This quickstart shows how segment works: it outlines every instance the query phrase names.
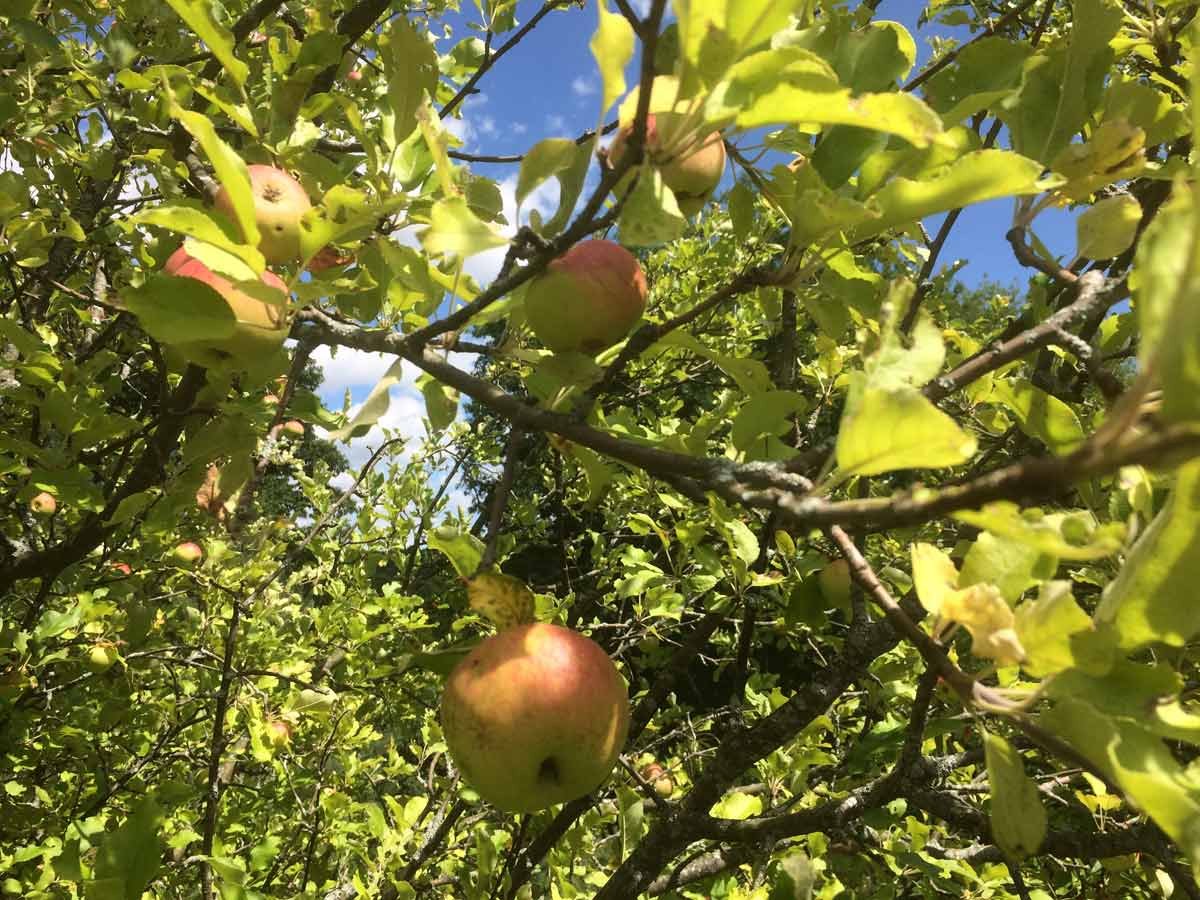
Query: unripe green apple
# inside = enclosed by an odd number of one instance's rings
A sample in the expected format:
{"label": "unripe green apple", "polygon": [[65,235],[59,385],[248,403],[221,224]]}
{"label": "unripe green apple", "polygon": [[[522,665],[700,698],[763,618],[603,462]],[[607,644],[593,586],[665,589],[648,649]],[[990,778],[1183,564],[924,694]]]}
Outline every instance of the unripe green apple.
{"label": "unripe green apple", "polygon": [[36,515],[43,516],[50,516],[54,514],[57,508],[57,502],[54,496],[47,492],[40,492],[31,499],[29,507],[31,511]]}
{"label": "unripe green apple", "polygon": [[272,747],[277,750],[285,748],[289,744],[292,732],[290,725],[285,721],[277,719],[267,722],[267,733],[268,739]]}
{"label": "unripe green apple", "polygon": [[630,713],[627,689],[613,662],[597,644],[571,629],[547,623],[533,623],[506,629],[479,644],[453,669],[446,683],[441,704],[442,727],[450,754],[470,785],[485,799],[503,811],[532,812],[577,798],[597,788],[609,775],[627,736]]}
{"label": "unripe green apple", "polygon": [[845,559],[840,558],[830,562],[819,572],[818,583],[822,596],[830,606],[845,609],[849,608],[851,587],[851,581],[848,564]]}
{"label": "unripe green apple", "polygon": [[203,549],[196,542],[185,542],[178,545],[173,552],[175,559],[181,563],[188,565],[193,565],[198,563],[203,557]]}
{"label": "unripe green apple", "polygon": [[98,674],[105,672],[117,661],[118,653],[115,645],[107,642],[98,642],[90,648],[84,663],[87,669],[92,672]]}
{"label": "unripe green apple", "polygon": [[[700,211],[718,185],[724,173],[726,158],[724,142],[719,132],[698,133],[694,122],[689,123],[683,113],[664,112],[648,115],[644,148],[646,159],[659,170],[663,182],[674,193],[681,212],[689,217]],[[622,158],[633,129],[631,124],[619,132],[610,149],[610,157],[615,164]]]}
{"label": "unripe green apple", "polygon": [[[312,206],[309,196],[300,183],[285,171],[266,165],[249,165],[247,169],[250,179],[254,203],[255,218],[260,234],[259,249],[268,262],[277,264],[297,262],[300,255],[300,219]],[[228,189],[223,186],[214,199],[214,207],[232,221],[237,221]]]}
{"label": "unripe green apple", "polygon": [[546,270],[529,285],[525,299],[526,316],[531,328],[542,343],[555,352],[574,351],[595,354],[624,338],[641,316],[645,308],[647,289],[645,276],[636,258],[619,244],[605,240],[590,240],[579,243],[550,263]]}
{"label": "unripe green apple", "polygon": [[[169,275],[192,278],[210,286],[222,296],[233,312],[236,320],[233,334],[229,338],[185,342],[176,345],[186,358],[208,368],[228,367],[232,363],[252,364],[276,352],[288,334],[286,306],[264,302],[240,290],[231,282],[209,269],[204,263],[188,254],[181,246],[167,261],[163,271]],[[263,284],[280,291],[280,304],[286,304],[288,286],[277,276],[266,270],[261,279]]]}
{"label": "unripe green apple", "polygon": [[298,420],[293,420],[284,421],[279,427],[281,436],[288,437],[303,437],[305,433],[305,429],[303,423]]}

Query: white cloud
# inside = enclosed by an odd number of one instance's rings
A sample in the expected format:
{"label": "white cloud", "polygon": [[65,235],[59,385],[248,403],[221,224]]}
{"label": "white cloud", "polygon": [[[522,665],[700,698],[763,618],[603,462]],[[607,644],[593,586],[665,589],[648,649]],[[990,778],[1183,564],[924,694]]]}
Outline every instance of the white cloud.
{"label": "white cloud", "polygon": [[547,130],[553,133],[562,133],[567,130],[566,121],[563,116],[556,114],[548,114],[545,119],[546,126]]}
{"label": "white cloud", "polygon": [[474,127],[469,120],[451,117],[442,121],[443,127],[466,145],[471,143],[474,137],[475,131]]}
{"label": "white cloud", "polygon": [[597,93],[597,88],[595,82],[582,76],[578,76],[571,81],[571,89],[576,95],[583,96],[587,96]]}
{"label": "white cloud", "polygon": [[495,119],[491,116],[486,115],[481,117],[478,127],[478,131],[482,134],[487,135],[493,135],[497,133],[497,129]]}
{"label": "white cloud", "polygon": [[515,121],[510,123],[510,128],[514,134],[525,134],[528,130],[528,126],[524,123]]}
{"label": "white cloud", "polygon": [[369,390],[378,381],[396,359],[380,353],[372,353],[344,347],[333,348],[323,345],[313,351],[312,360],[322,368],[324,375],[322,391],[327,397],[335,395],[339,398],[333,402],[340,406],[340,398],[346,388],[365,387]]}

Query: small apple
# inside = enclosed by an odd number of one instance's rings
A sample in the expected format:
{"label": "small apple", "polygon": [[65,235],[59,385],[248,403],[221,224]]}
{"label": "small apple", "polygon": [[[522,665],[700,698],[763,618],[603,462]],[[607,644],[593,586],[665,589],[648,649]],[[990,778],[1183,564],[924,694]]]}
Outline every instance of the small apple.
{"label": "small apple", "polygon": [[346,76],[347,80],[353,83],[356,83],[361,81],[363,77],[363,72],[359,69],[351,69]]}
{"label": "small apple", "polygon": [[818,585],[824,599],[830,606],[848,610],[850,602],[851,582],[848,563],[845,559],[839,558],[828,563],[818,574]]}
{"label": "small apple", "polygon": [[272,719],[267,724],[267,734],[269,742],[273,748],[277,750],[285,748],[289,743],[291,738],[292,732],[291,726],[285,721],[278,719]]}
{"label": "small apple", "polygon": [[288,437],[303,437],[305,433],[305,429],[303,423],[298,420],[293,420],[284,421],[279,427],[281,436]]}
{"label": "small apple", "polygon": [[113,571],[122,576],[132,576],[132,570],[128,563],[122,562],[113,562],[109,564]]}
{"label": "small apple", "polygon": [[[645,158],[659,170],[664,183],[674,193],[681,212],[688,218],[698,212],[710,198],[724,174],[726,155],[724,142],[719,132],[697,132],[694,123],[689,124],[686,115],[679,113],[665,112],[646,116]],[[610,149],[610,159],[616,164],[622,157],[633,129],[632,123],[619,132]]]}
{"label": "small apple", "polygon": [[207,368],[222,368],[234,363],[250,365],[275,352],[282,344],[288,333],[286,308],[287,286],[279,277],[268,271],[264,272],[261,279],[264,284],[279,291],[281,305],[264,302],[240,290],[231,282],[214,272],[198,259],[189,255],[181,246],[167,261],[163,271],[169,275],[196,279],[217,291],[233,311],[236,321],[234,332],[230,337],[217,340],[188,341],[177,345],[185,357]]}
{"label": "small apple", "polygon": [[571,629],[552,624],[534,623],[506,629],[480,643],[454,668],[446,682],[441,704],[441,723],[449,752],[471,786],[487,801],[507,812],[532,812],[579,797],[597,788],[609,775],[627,736],[630,714],[627,689],[613,662],[597,644]]}
{"label": "small apple", "polygon": [[118,654],[116,646],[109,642],[98,642],[89,649],[84,662],[85,667],[90,671],[96,674],[100,674],[108,670],[118,660]]}
{"label": "small apple", "polygon": [[543,345],[556,352],[574,351],[595,354],[624,338],[641,316],[645,308],[647,293],[646,279],[638,261],[628,250],[611,241],[599,239],[581,242],[550,263],[546,270],[529,285],[525,297],[526,319]]}
{"label": "small apple", "polygon": [[[300,255],[300,219],[312,206],[309,196],[300,183],[285,171],[266,165],[249,165],[247,169],[251,183],[256,223],[260,232],[259,249],[268,262],[277,264],[296,262]],[[223,186],[214,199],[214,207],[232,221],[237,221],[228,189]]]}
{"label": "small apple", "polygon": [[651,763],[642,767],[639,771],[640,777],[651,785],[655,793],[662,798],[669,798],[674,790],[674,783],[667,770],[657,763]]}
{"label": "small apple", "polygon": [[34,496],[30,502],[29,507],[32,513],[39,516],[51,516],[56,512],[57,506],[57,502],[55,498],[52,494],[43,491]]}
{"label": "small apple", "polygon": [[190,541],[181,543],[173,549],[173,557],[179,562],[186,565],[195,565],[202,559],[204,554],[202,549],[199,544]]}

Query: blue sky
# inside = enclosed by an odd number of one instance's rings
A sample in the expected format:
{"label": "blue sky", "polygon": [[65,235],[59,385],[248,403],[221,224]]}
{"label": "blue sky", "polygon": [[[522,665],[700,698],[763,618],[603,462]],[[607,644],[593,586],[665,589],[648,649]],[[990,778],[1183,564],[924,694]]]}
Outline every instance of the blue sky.
{"label": "blue sky", "polygon": [[[481,80],[478,93],[463,103],[461,121],[447,122],[471,153],[521,154],[546,137],[575,137],[600,121],[599,98],[600,80],[588,45],[597,21],[595,0],[589,0],[585,8],[570,7],[547,16],[510,54],[500,60]],[[963,213],[939,259],[942,266],[961,258],[968,261],[958,276],[971,285],[988,278],[1020,288],[1029,274],[1016,263],[1004,238],[1012,213],[1012,200],[1000,200],[970,208]],[[324,347],[316,354],[327,375],[322,397],[331,408],[340,408],[347,388],[354,404],[361,403],[391,361],[371,354],[341,351],[334,361]],[[953,36],[963,41],[972,35],[964,29],[930,25],[917,27],[924,0],[882,0],[877,17],[900,22],[912,33],[918,49],[917,72],[931,54],[930,36]],[[401,384],[391,392],[392,405],[382,424],[414,439],[409,443],[414,451],[423,430],[424,403],[413,382],[417,373],[410,366]],[[1055,253],[1070,254],[1074,245],[1073,217],[1064,211],[1053,211],[1038,218],[1038,235]],[[473,164],[471,169],[499,182],[510,222],[517,218],[512,203],[518,164]],[[439,50],[447,53],[458,40],[481,33],[468,27],[480,17],[473,2],[464,2],[462,12],[448,18],[454,37],[439,43]],[[504,248],[468,259],[466,269],[485,285],[499,268]],[[537,191],[524,203],[523,218],[532,207],[551,212],[558,193],[552,181]],[[352,465],[358,466],[382,439],[378,428],[349,448]],[[519,0],[518,21],[525,22],[542,6],[542,0]],[[637,80],[636,58],[627,73],[630,85]],[[940,215],[925,222],[931,235],[941,221]],[[464,357],[456,362],[469,368],[473,358]],[[633,6],[645,8],[646,0],[633,0]],[[412,234],[400,236],[402,240],[415,240]],[[452,493],[459,505],[464,499]],[[588,187],[596,178],[594,168]]]}

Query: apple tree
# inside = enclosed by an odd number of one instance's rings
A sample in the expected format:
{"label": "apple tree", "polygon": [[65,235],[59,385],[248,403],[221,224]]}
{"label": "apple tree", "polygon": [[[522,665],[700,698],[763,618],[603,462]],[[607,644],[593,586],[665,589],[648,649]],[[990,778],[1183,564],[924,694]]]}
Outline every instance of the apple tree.
{"label": "apple tree", "polygon": [[[1198,4],[1179,0],[475,0],[6,0],[0,25],[0,894],[26,898],[633,898],[1200,897],[1200,716],[1193,699],[1200,676],[1200,230],[1192,112]],[[535,136],[514,155],[462,143],[467,101],[506,68],[542,73],[537,37],[555,27],[590,35],[596,128]],[[1006,204],[995,242],[1023,273],[1015,286],[966,282],[946,248],[989,200]],[[376,353],[387,369],[364,397],[332,398],[319,381]],[[520,210],[543,189],[558,193],[546,209]],[[498,259],[487,279],[469,264],[486,253]]]}

